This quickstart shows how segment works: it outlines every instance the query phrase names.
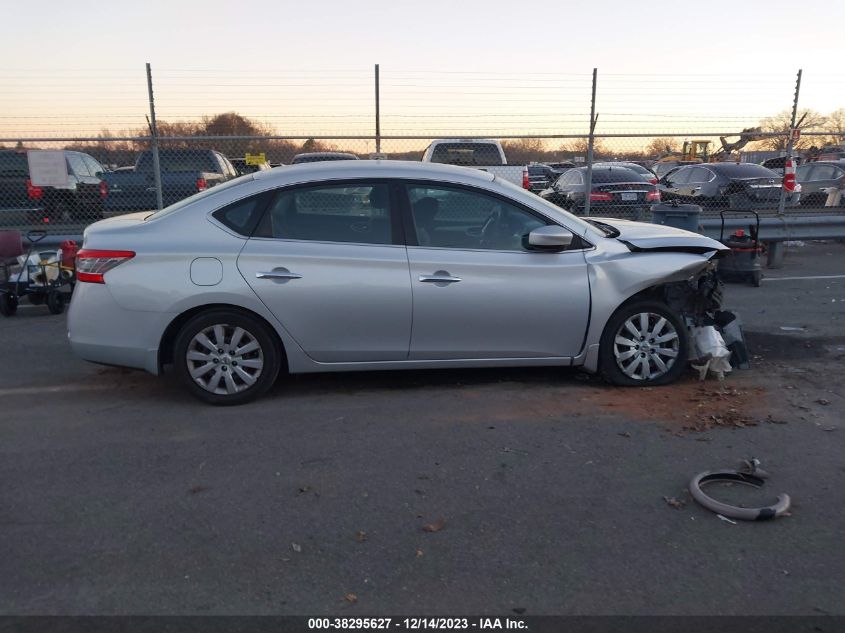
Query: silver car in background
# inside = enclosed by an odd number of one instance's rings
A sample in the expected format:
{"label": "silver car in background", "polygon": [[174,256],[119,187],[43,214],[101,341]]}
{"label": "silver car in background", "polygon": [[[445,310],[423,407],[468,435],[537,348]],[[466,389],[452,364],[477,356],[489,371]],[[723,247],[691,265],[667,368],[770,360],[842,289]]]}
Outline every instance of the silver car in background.
{"label": "silver car in background", "polygon": [[520,188],[483,171],[452,166],[394,161],[317,162],[242,176],[155,213],[145,212],[104,220],[88,227],[77,262],[78,281],[68,315],[69,340],[75,353],[88,361],[144,369],[157,375],[168,365],[193,394],[212,404],[238,404],[253,399],[271,387],[279,373],[497,366],[578,366],[620,385],[656,385],[674,381],[685,368],[689,347],[688,327],[719,307],[719,290],[710,260],[725,248],[709,238],[669,227],[618,220],[584,221]]}

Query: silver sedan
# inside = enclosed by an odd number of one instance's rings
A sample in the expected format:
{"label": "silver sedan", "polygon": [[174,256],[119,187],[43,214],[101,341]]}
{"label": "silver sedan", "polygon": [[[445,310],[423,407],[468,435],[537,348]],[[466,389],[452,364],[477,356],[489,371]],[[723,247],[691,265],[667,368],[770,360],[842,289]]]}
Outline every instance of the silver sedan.
{"label": "silver sedan", "polygon": [[725,247],[707,237],[662,226],[618,220],[584,220],[484,171],[449,166],[393,161],[311,163],[250,174],[208,190],[155,213],[142,212],[101,221],[87,228],[77,263],[78,281],[68,315],[68,336],[74,352],[88,361],[144,369],[156,375],[169,365],[191,393],[211,404],[240,404],[261,395],[275,382],[279,373],[497,366],[577,366],[621,385],[654,385],[672,382],[685,369],[690,347],[688,328],[720,305],[712,261]]}

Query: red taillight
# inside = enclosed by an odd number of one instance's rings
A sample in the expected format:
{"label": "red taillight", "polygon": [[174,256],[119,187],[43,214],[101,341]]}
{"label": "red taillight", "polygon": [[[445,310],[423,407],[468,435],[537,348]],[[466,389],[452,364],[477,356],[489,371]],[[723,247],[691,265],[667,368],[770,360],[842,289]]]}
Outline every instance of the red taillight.
{"label": "red taillight", "polygon": [[27,194],[30,200],[38,200],[42,199],[43,195],[43,188],[39,187],[33,185],[30,179],[26,179],[26,184]]}
{"label": "red taillight", "polygon": [[203,178],[198,178],[196,182],[196,187],[198,192],[200,192],[206,190],[208,186],[207,181]]}
{"label": "red taillight", "polygon": [[135,256],[135,251],[82,249],[76,255],[76,276],[78,281],[83,282],[105,284],[104,274]]}
{"label": "red taillight", "polygon": [[661,192],[658,190],[653,190],[648,192],[646,197],[647,201],[660,201],[661,199]]}
{"label": "red taillight", "polygon": [[659,181],[656,177],[648,180],[648,181],[650,184],[657,185]]}
{"label": "red taillight", "polygon": [[612,201],[613,197],[611,193],[595,191],[590,193],[590,201]]}
{"label": "red taillight", "polygon": [[526,189],[530,189],[530,185],[529,174],[527,169],[525,169],[522,173],[522,187]]}
{"label": "red taillight", "polygon": [[108,195],[108,187],[106,182],[105,181],[101,181],[99,185],[99,192],[101,199],[105,200]]}

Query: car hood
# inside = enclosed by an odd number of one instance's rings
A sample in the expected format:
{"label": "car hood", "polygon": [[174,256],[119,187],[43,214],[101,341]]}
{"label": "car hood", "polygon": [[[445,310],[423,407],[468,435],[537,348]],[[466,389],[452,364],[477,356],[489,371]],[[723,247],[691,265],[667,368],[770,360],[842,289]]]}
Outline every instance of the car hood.
{"label": "car hood", "polygon": [[610,218],[589,218],[616,229],[620,234],[614,238],[624,244],[632,251],[662,251],[700,253],[700,254],[725,252],[730,250],[719,242],[708,237],[688,231],[664,225]]}

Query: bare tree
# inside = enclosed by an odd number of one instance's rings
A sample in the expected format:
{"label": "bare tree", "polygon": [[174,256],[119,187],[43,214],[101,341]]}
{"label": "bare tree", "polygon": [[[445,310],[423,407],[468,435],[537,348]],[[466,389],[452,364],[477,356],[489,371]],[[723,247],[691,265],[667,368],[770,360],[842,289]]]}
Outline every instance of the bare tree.
{"label": "bare tree", "polygon": [[509,163],[518,164],[527,164],[533,161],[542,161],[546,159],[547,150],[542,139],[538,139],[524,138],[525,139],[506,140],[502,142],[502,146]]}
{"label": "bare tree", "polygon": [[[775,115],[761,120],[761,127],[764,133],[777,134],[772,136],[758,142],[765,148],[776,151],[785,150],[787,146],[791,127],[791,110],[785,110]],[[800,128],[805,131],[814,131],[825,125],[826,117],[815,111],[808,109],[800,109],[796,120],[801,121]],[[801,139],[794,145],[795,149],[804,149],[818,142],[809,137]]]}
{"label": "bare tree", "polygon": [[645,147],[645,154],[656,158],[663,154],[670,153],[674,153],[680,151],[680,143],[676,137],[654,137]]}
{"label": "bare tree", "polygon": [[829,132],[829,136],[817,138],[816,144],[822,144],[839,145],[845,143],[845,108],[840,108],[826,117],[825,130]]}
{"label": "bare tree", "polygon": [[[582,156],[586,157],[588,153],[589,142],[587,138],[575,139],[566,142],[561,146],[560,151],[571,156]],[[602,139],[596,138],[594,141],[594,156],[607,155],[610,153]]]}

